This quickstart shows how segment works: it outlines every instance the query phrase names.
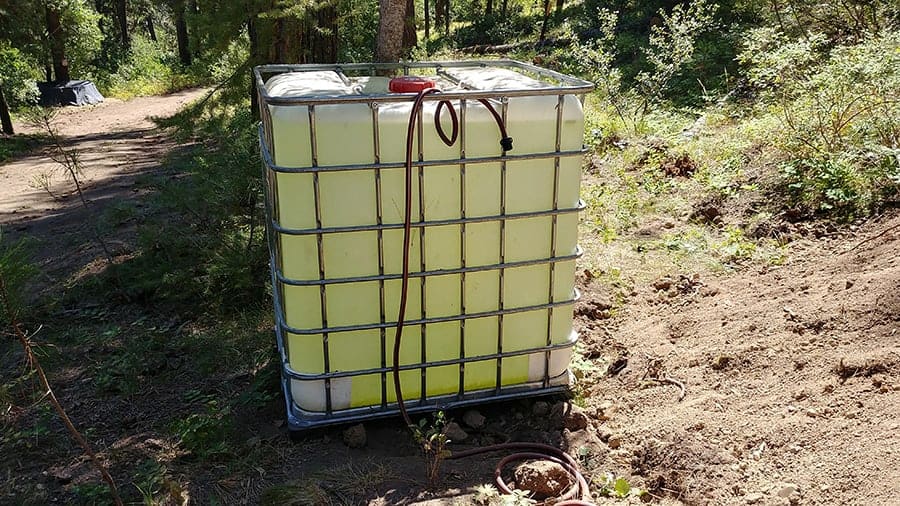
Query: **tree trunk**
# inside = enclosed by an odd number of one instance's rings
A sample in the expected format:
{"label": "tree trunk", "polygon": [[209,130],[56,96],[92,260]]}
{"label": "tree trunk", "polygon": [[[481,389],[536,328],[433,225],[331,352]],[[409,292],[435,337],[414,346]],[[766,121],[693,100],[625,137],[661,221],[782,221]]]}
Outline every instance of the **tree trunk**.
{"label": "tree trunk", "polygon": [[493,0],[486,0],[485,9],[485,14],[490,16],[493,12]]}
{"label": "tree trunk", "polygon": [[[260,63],[259,54],[259,46],[258,35],[256,27],[256,20],[254,15],[247,20],[247,27],[249,43],[249,50],[251,67]],[[256,88],[256,83],[252,78],[250,84],[251,112],[252,117],[256,120],[260,119],[259,103],[259,99]]]}
{"label": "tree trunk", "polygon": [[147,30],[150,40],[154,42],[159,42],[157,37],[153,20],[151,13],[147,13],[145,20]]}
{"label": "tree trunk", "polygon": [[122,46],[128,50],[130,47],[130,40],[127,21],[127,9],[126,0],[116,0],[116,15],[119,28]]}
{"label": "tree trunk", "polygon": [[556,0],[556,4],[555,15],[558,21],[562,15],[565,0]]}
{"label": "tree trunk", "polygon": [[406,14],[404,18],[404,27],[402,47],[404,55],[407,55],[411,49],[417,46],[416,18],[415,11],[415,5],[414,0],[407,0],[406,7]]}
{"label": "tree trunk", "polygon": [[449,35],[450,20],[451,14],[450,4],[450,0],[445,0],[444,3],[445,10],[444,15],[444,27],[445,35]]}
{"label": "tree trunk", "polygon": [[300,63],[336,63],[338,52],[338,17],[336,8],[334,3],[328,2],[312,8],[305,16],[304,31],[301,44],[303,46],[300,58]]}
{"label": "tree trunk", "polygon": [[14,131],[8,106],[3,90],[2,86],[0,86],[0,126],[2,126],[2,132],[9,135],[13,135]]}
{"label": "tree trunk", "polygon": [[434,22],[436,30],[440,30],[443,25],[444,8],[443,5],[448,0],[434,0]]}
{"label": "tree trunk", "polygon": [[501,5],[501,14],[504,18],[505,17],[507,16],[508,8],[508,0],[502,0]]}
{"label": "tree trunk", "polygon": [[397,62],[401,59],[405,14],[407,0],[379,0],[379,16],[378,31],[376,41],[376,62]]}
{"label": "tree trunk", "polygon": [[180,61],[183,66],[190,66],[192,62],[192,57],[190,47],[189,37],[185,15],[185,5],[182,1],[176,9],[175,23],[177,47]]}
{"label": "tree trunk", "polygon": [[543,20],[539,37],[539,43],[545,41],[548,22],[550,15],[550,0],[543,0]]}
{"label": "tree trunk", "polygon": [[46,10],[46,17],[47,29],[50,39],[51,56],[54,73],[54,81],[60,83],[65,83],[70,80],[68,60],[65,55],[65,37],[60,22],[60,12],[47,7]]}
{"label": "tree trunk", "polygon": [[429,4],[429,0],[423,0],[424,4],[424,35],[426,42],[427,47],[427,42],[430,38],[430,21]]}

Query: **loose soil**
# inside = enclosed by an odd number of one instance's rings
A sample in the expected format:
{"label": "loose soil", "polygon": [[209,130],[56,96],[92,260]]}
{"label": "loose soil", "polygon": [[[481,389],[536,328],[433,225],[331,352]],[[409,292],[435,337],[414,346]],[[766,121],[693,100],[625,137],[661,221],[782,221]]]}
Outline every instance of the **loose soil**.
{"label": "loose soil", "polygon": [[[656,504],[717,504],[894,505],[900,494],[900,216],[895,210],[855,228],[793,242],[784,264],[715,274],[674,272],[627,292],[621,302],[608,286],[586,273],[579,281],[584,295],[575,312],[586,359],[579,367],[574,403],[583,407],[588,427],[556,415],[558,398],[520,401],[478,408],[486,418],[483,428],[462,427],[470,436],[452,448],[506,441],[537,441],[558,445],[579,458],[590,475],[600,480],[607,471],[649,492],[641,499]],[[493,458],[445,462],[439,491],[426,491],[419,452],[396,419],[366,423],[364,447],[348,448],[340,427],[313,431],[293,443],[287,438],[279,399],[260,409],[237,413],[234,440],[255,451],[253,463],[201,461],[184,452],[168,427],[169,421],[197,410],[183,398],[187,388],[241,391],[252,381],[253,371],[224,371],[206,379],[190,372],[191,357],[171,357],[155,367],[177,370],[178,383],[143,385],[138,395],[98,395],[85,366],[98,349],[76,345],[60,347],[70,364],[51,373],[62,401],[94,442],[129,498],[139,500],[132,481],[136,463],[150,458],[167,469],[163,503],[240,504],[472,504],[471,487],[491,481]],[[92,204],[99,210],[126,200],[139,207],[147,196],[135,179],[159,168],[165,156],[178,147],[145,118],[149,115],[168,115],[203,92],[192,91],[65,111],[58,116],[60,131],[84,155],[87,187]],[[53,196],[32,186],[34,176],[55,170],[46,153],[38,152],[0,167],[0,225],[16,234],[38,237],[35,258],[57,283],[91,266],[100,252],[91,243],[86,217],[61,174],[54,177]],[[57,423],[25,458],[2,457],[0,504],[72,502],[74,487],[97,479]],[[13,349],[4,344],[0,367],[7,378],[21,370]],[[121,251],[133,248],[133,226],[126,223],[114,236]],[[103,317],[131,322],[140,308],[109,308]],[[192,327],[168,322],[156,329],[174,340]],[[26,420],[5,415],[4,435],[27,426]],[[639,503],[640,499],[599,498],[598,504]],[[449,416],[462,421],[462,411]]]}

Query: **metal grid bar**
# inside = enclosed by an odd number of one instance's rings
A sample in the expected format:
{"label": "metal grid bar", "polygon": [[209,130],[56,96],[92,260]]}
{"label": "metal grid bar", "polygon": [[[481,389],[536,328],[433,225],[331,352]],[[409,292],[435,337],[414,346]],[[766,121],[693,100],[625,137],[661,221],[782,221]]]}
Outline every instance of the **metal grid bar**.
{"label": "metal grid bar", "polygon": [[[498,355],[497,362],[495,390],[498,394],[502,386],[502,364],[503,342],[503,324],[505,276],[505,268],[501,267],[498,272],[499,280],[498,306],[500,311],[498,315],[497,348]],[[500,170],[501,174],[500,189],[500,216],[506,216],[506,195],[507,173],[507,163],[505,159],[500,161]],[[501,265],[505,264],[506,248],[506,219],[502,217],[499,221],[500,229],[499,259]],[[508,97],[502,95],[501,100],[501,117],[503,125],[507,125],[508,105]]]}
{"label": "metal grid bar", "polygon": [[[409,273],[410,278],[442,275],[461,274],[494,270],[505,268],[523,267],[548,263],[556,263],[580,258],[584,252],[579,246],[574,254],[555,257],[512,262],[463,267],[455,269],[444,269]],[[295,280],[284,276],[279,269],[275,274],[279,283],[294,286],[317,286],[323,284],[341,284],[374,281],[380,281],[402,279],[402,274],[382,274],[375,276],[365,276],[341,278],[333,278],[322,280]]]}
{"label": "metal grid bar", "polygon": [[[563,111],[565,99],[565,95],[559,95],[556,109],[555,148],[558,153],[561,149]],[[560,157],[554,157],[553,194],[553,211],[558,210],[559,204]],[[558,233],[558,215],[554,214],[551,219],[550,257],[556,256],[556,245]],[[556,263],[550,263],[548,267],[549,273],[549,289],[548,300],[553,304],[555,292],[555,273]],[[552,306],[548,311],[546,345],[551,345],[552,339],[554,310]],[[550,352],[546,351],[544,357],[544,374],[543,387],[549,386]]]}
{"label": "metal grid bar", "polygon": [[[315,106],[311,104],[308,108],[311,162],[311,166],[315,168],[318,164],[316,131],[315,126]],[[322,229],[321,193],[320,195],[319,173],[313,172],[313,181],[315,208],[315,217],[317,228]],[[323,238],[322,234],[316,234],[319,275],[319,281],[326,279]],[[322,284],[320,288],[320,306],[323,329],[328,329],[326,285]],[[328,336],[328,331],[322,331],[322,338],[324,369],[326,373],[330,372],[330,362]],[[331,383],[330,378],[325,378],[326,412],[330,414],[332,410],[331,389]]]}
{"label": "metal grid bar", "polygon": [[[466,121],[467,103],[466,99],[461,99],[459,105],[460,109],[459,122],[459,154],[461,162],[459,166],[460,170],[460,216],[463,221],[467,218],[466,197]],[[466,306],[466,270],[467,266],[466,257],[466,223],[462,222],[460,226],[460,312],[464,317],[467,313]],[[460,327],[459,352],[460,361],[459,366],[458,399],[463,399],[465,391],[465,364],[462,360],[466,357],[465,332],[465,318],[459,322]]]}
{"label": "metal grid bar", "polygon": [[[413,320],[407,320],[405,324],[411,326],[435,323],[452,322],[470,319],[498,316],[508,314],[549,309],[547,308],[574,304],[581,294],[575,289],[572,298],[562,301],[556,301],[552,303],[506,308],[463,315],[429,317]],[[298,335],[315,335],[323,332],[332,333],[362,330],[372,330],[380,328],[390,328],[396,326],[396,322],[389,322],[383,323],[360,324],[310,329],[301,329],[286,325],[282,325],[286,331]]]}
{"label": "metal grid bar", "polygon": [[[383,324],[386,320],[385,295],[385,278],[383,229],[379,229],[377,233],[379,298],[379,321]],[[380,164],[380,135],[378,115],[378,102],[371,103],[373,134],[373,160],[376,165]],[[382,180],[380,167],[374,170],[376,193],[376,221],[378,225],[383,225]],[[386,328],[380,328],[380,360],[382,369],[387,368],[387,344]],[[381,407],[387,407],[387,372],[382,372],[380,376],[381,388]]]}
{"label": "metal grid bar", "polygon": [[[425,201],[424,168],[421,164],[418,168],[418,197],[419,218],[422,222],[426,221],[425,214]],[[418,161],[422,162],[424,158],[424,140],[423,135],[424,113],[423,108],[419,108],[418,113],[417,143],[418,149]],[[420,227],[419,232],[420,271],[426,271],[426,233],[427,227]],[[420,277],[420,315],[423,322],[426,318],[426,285],[427,277]],[[422,323],[420,327],[420,351],[422,364],[427,363],[427,353],[426,324]],[[420,400],[425,401],[427,390],[427,371],[424,365],[420,368]],[[408,66],[404,74],[408,74]]]}
{"label": "metal grid bar", "polygon": [[[263,150],[263,160],[270,166],[270,170],[280,173],[298,173],[329,172],[363,170],[371,170],[375,168],[386,169],[401,169],[405,167],[405,162],[388,162],[377,164],[350,164],[314,167],[291,167],[278,165],[273,162],[271,154],[268,150]],[[513,161],[539,159],[551,159],[558,156],[582,157],[587,151],[587,147],[582,149],[562,152],[533,153],[525,154],[505,154],[501,156],[467,158],[466,164],[489,163],[495,163],[499,160]],[[453,165],[460,163],[460,159],[445,159],[443,160],[413,161],[413,167],[423,167]]]}
{"label": "metal grid bar", "polygon": [[475,68],[498,67],[529,72],[543,78],[557,81],[560,85],[543,88],[489,90],[467,90],[442,93],[439,97],[425,97],[426,100],[492,98],[501,94],[507,97],[568,94],[583,94],[591,91],[594,87],[593,83],[529,64],[512,60],[493,60],[489,61],[445,62],[405,62],[401,64],[353,64],[331,65],[267,65],[254,68],[254,77],[263,102],[272,105],[303,105],[338,102],[343,103],[366,103],[374,100],[380,102],[409,102],[414,95],[410,93],[401,94],[285,97],[270,96],[265,88],[264,75],[296,71],[334,71],[339,68],[344,72],[349,71],[353,72],[366,71],[370,72],[402,69],[407,76],[410,69],[432,69],[438,71],[455,68]]}
{"label": "metal grid bar", "polygon": [[[454,225],[466,223],[478,223],[494,221],[505,221],[563,214],[578,214],[586,207],[581,201],[578,206],[574,208],[495,215],[456,219],[450,219],[427,221],[411,222],[411,228],[425,228],[439,226]],[[400,223],[334,227],[303,229],[292,229],[286,228],[275,222],[272,227],[280,234],[300,236],[305,235],[317,235],[337,233],[360,232],[378,230],[398,230],[404,228],[404,224]]]}
{"label": "metal grid bar", "polygon": [[[426,362],[422,364],[417,363],[401,365],[399,368],[401,372],[425,368],[437,367],[506,358],[510,358],[539,353],[566,349],[574,346],[574,342],[568,342],[543,347],[524,349],[491,354],[467,357],[460,359],[456,358]],[[337,371],[325,374],[314,374],[302,373],[292,370],[288,365],[286,371],[292,379],[303,381],[314,381],[353,377],[388,372],[392,372],[393,366],[350,371]]]}

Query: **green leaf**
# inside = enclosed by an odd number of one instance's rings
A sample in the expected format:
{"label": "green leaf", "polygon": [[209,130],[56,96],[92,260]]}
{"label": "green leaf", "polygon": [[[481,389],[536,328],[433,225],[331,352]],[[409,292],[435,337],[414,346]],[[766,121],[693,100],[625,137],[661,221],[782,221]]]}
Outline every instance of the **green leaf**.
{"label": "green leaf", "polygon": [[628,482],[625,478],[619,478],[615,480],[614,488],[615,492],[618,497],[627,497],[631,489],[631,488]]}

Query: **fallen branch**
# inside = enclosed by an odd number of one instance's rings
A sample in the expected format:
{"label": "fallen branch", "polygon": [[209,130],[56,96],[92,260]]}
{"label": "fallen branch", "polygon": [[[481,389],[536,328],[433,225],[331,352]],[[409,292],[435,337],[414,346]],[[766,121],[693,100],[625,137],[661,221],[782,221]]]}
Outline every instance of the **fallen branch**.
{"label": "fallen branch", "polygon": [[546,47],[564,47],[571,44],[572,40],[564,37],[559,39],[548,39],[541,42],[529,41],[514,43],[496,45],[484,44],[480,44],[466,47],[461,49],[462,52],[470,54],[502,54],[521,49],[540,49]]}
{"label": "fallen branch", "polygon": [[889,233],[894,230],[900,229],[900,223],[890,227],[871,237],[865,239],[861,241],[851,248],[848,252],[856,250],[864,244],[870,242],[883,236]]}
{"label": "fallen branch", "polygon": [[37,375],[45,393],[43,397],[47,398],[60,417],[72,437],[81,447],[103,479],[108,484],[114,503],[118,506],[123,506],[123,502],[113,479],[88,442],[76,428],[50,386],[48,379],[40,363],[35,355],[29,338],[21,327],[12,305],[6,286],[4,274],[0,271],[0,304],[4,309],[13,333],[23,347],[27,364]]}
{"label": "fallen branch", "polygon": [[674,385],[680,389],[679,401],[681,401],[685,398],[686,394],[686,389],[685,385],[681,382],[669,376],[665,376],[665,377],[655,380],[661,383]]}

